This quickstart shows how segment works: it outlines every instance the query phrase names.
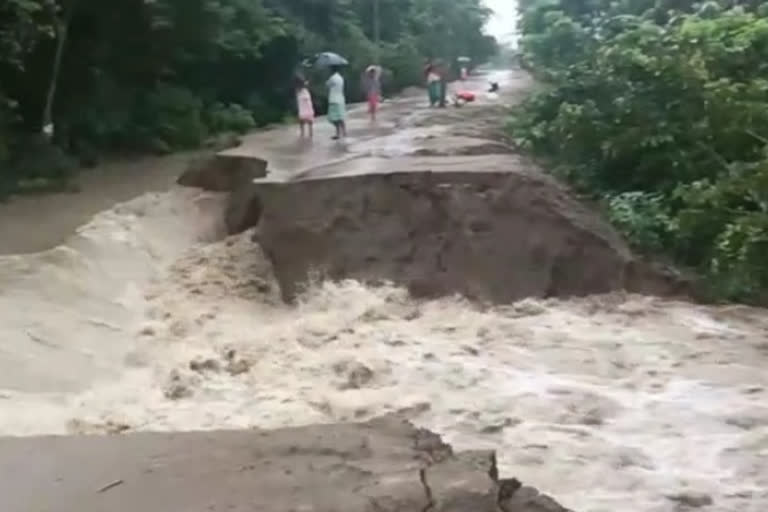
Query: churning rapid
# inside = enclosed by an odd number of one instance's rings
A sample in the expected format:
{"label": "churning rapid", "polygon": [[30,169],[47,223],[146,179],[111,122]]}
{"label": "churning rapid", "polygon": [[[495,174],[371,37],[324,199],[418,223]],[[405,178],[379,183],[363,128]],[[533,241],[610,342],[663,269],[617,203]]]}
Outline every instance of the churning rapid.
{"label": "churning rapid", "polygon": [[270,427],[363,419],[394,411],[440,433],[459,448],[498,448],[502,470],[555,494],[568,506],[581,511],[662,511],[711,503],[720,511],[763,511],[768,504],[768,314],[743,307],[712,308],[637,296],[610,295],[570,301],[529,300],[505,307],[482,309],[457,298],[417,303],[395,287],[365,287],[355,282],[317,284],[306,292],[297,306],[283,305],[268,263],[248,234],[222,239],[223,196],[173,188],[170,192],[148,194],[97,215],[62,246],[37,254],[0,257],[0,433],[10,435]]}

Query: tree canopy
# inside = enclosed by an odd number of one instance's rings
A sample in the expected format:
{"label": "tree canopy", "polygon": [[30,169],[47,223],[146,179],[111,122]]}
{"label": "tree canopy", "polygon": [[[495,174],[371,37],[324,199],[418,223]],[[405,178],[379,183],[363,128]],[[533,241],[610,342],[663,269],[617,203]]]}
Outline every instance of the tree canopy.
{"label": "tree canopy", "polygon": [[[374,44],[373,0],[109,0],[6,0],[0,4],[0,187],[18,187],[19,178],[56,178],[76,166],[63,164],[68,154],[89,161],[97,154],[114,151],[164,151],[197,146],[210,134],[219,131],[239,131],[281,120],[292,107],[291,77],[299,63],[321,51],[333,50],[350,58],[350,73],[353,77],[378,56],[393,78],[386,85],[394,90],[420,81],[423,58],[433,56],[451,60],[465,53],[481,63],[495,52],[495,41],[482,33],[489,14],[480,0],[380,0],[381,51]],[[55,127],[54,145],[61,157],[50,162],[28,161],[41,141],[34,137],[50,119]],[[356,80],[350,80],[350,96],[357,98]]]}
{"label": "tree canopy", "polygon": [[624,0],[521,0],[523,59],[544,85],[518,112],[511,126],[519,143],[552,160],[553,167],[582,191],[603,200],[610,216],[637,247],[654,253],[663,252],[705,274],[714,294],[733,299],[766,301],[768,286],[768,16],[768,5],[760,1]]}

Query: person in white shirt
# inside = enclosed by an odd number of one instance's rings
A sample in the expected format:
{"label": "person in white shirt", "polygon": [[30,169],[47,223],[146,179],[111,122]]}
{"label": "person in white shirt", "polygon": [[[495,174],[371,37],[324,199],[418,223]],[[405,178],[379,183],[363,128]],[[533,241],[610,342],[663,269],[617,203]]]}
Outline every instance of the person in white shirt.
{"label": "person in white shirt", "polygon": [[340,72],[342,70],[338,65],[331,68],[332,74],[326,83],[328,90],[328,119],[333,124],[336,129],[336,133],[333,139],[336,140],[346,137],[346,113],[345,82]]}

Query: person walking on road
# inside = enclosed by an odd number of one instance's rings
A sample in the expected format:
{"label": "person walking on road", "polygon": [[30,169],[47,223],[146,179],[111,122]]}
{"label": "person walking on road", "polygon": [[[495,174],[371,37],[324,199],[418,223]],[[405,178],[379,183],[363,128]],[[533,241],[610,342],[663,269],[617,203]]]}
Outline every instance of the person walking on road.
{"label": "person walking on road", "polygon": [[309,90],[307,82],[303,77],[296,77],[296,95],[301,138],[304,138],[308,130],[309,138],[313,138],[313,127],[315,115],[311,92]]}
{"label": "person walking on road", "polygon": [[331,66],[331,75],[326,84],[328,89],[328,119],[335,126],[336,134],[332,137],[335,141],[346,137],[346,110],[345,87],[345,81],[341,74],[341,66]]}
{"label": "person walking on road", "polygon": [[381,97],[380,68],[372,65],[367,68],[364,78],[363,85],[368,104],[368,111],[372,122],[376,121],[378,109]]}

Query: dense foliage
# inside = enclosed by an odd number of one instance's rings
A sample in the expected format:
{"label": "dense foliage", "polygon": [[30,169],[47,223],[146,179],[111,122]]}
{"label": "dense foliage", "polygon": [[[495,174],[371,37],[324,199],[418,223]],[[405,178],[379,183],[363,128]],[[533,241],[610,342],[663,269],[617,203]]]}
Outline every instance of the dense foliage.
{"label": "dense foliage", "polygon": [[[378,56],[388,71],[387,88],[396,89],[419,82],[424,57],[432,56],[450,59],[466,54],[482,62],[494,52],[496,42],[481,32],[489,14],[480,0],[380,0],[380,51],[374,43],[373,0],[3,0],[0,4],[0,191],[63,177],[77,166],[65,156],[71,155],[88,162],[106,151],[163,151],[196,146],[214,132],[247,130],[254,126],[282,120],[292,107],[291,77],[299,63],[321,51],[336,51],[351,59],[348,81],[352,98],[359,96],[357,75]],[[51,122],[56,127],[52,145],[38,133]],[[322,86],[317,100],[322,107]]]}
{"label": "dense foliage", "polygon": [[733,0],[694,2],[690,0],[521,0],[524,62],[541,78],[544,87],[523,105],[511,125],[520,143],[552,159],[554,168],[583,191],[604,201],[612,219],[638,247],[654,252],[664,251],[680,263],[703,272],[714,292],[731,299],[765,301],[768,284],[768,16],[768,3]]}

